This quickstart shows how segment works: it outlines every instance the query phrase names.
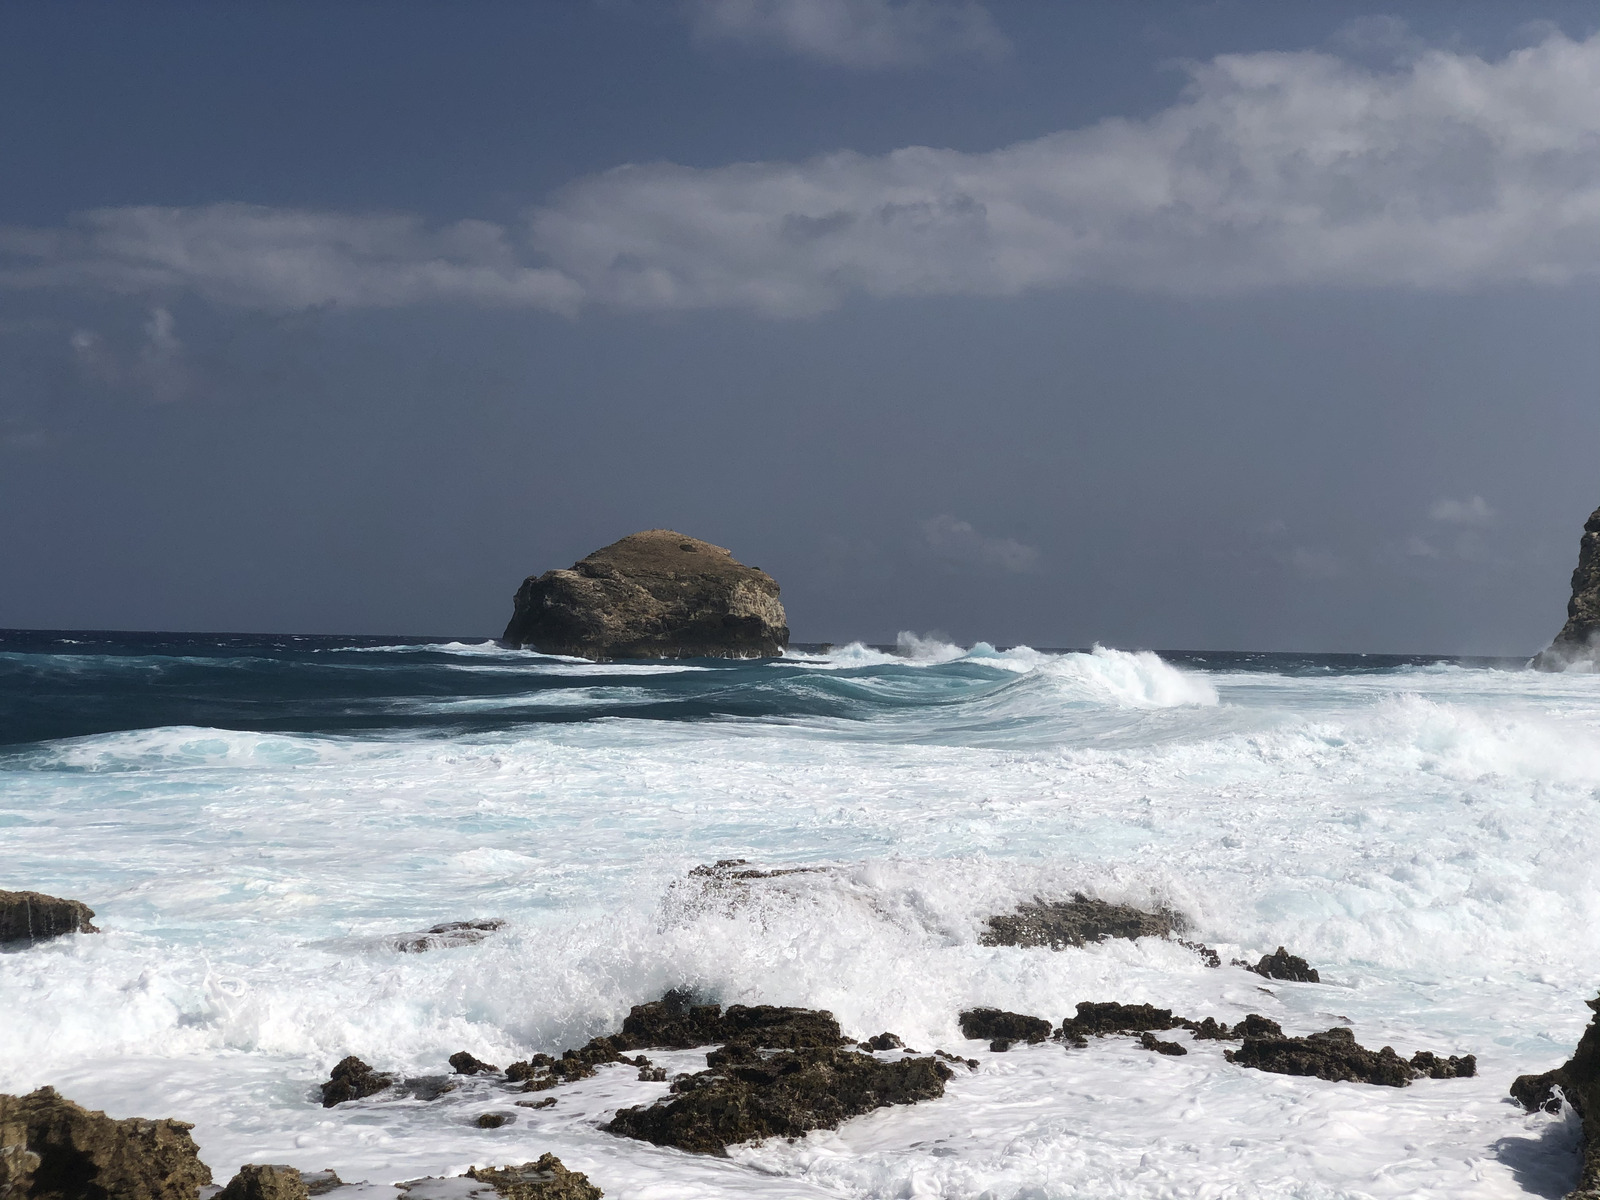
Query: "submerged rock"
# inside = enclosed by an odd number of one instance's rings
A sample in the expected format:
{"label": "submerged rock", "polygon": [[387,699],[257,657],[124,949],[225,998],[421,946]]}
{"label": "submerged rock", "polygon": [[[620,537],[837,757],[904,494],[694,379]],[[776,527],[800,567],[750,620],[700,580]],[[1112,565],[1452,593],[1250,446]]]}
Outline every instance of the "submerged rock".
{"label": "submerged rock", "polygon": [[1007,1051],[1017,1040],[1032,1044],[1043,1042],[1052,1035],[1052,1025],[1047,1019],[986,1007],[960,1012],[958,1019],[963,1035],[970,1040],[987,1040],[991,1042],[991,1050],[999,1052]]}
{"label": "submerged rock", "polygon": [[76,932],[89,933],[99,932],[90,919],[96,914],[87,905],[75,900],[60,898],[32,891],[0,891],[0,945],[29,944]]}
{"label": "submerged rock", "polygon": [[196,1200],[200,1187],[212,1182],[211,1170],[199,1159],[189,1123],[167,1119],[111,1119],[103,1112],[86,1110],[47,1087],[23,1096],[0,1095],[0,1196],[16,1200]]}
{"label": "submerged rock", "polygon": [[1263,956],[1258,963],[1248,969],[1267,978],[1289,981],[1319,983],[1320,977],[1317,970],[1310,967],[1306,960],[1287,952],[1281,945],[1274,954]]}
{"label": "submerged rock", "polygon": [[1428,1052],[1419,1052],[1408,1062],[1386,1046],[1375,1052],[1358,1045],[1350,1029],[1338,1027],[1304,1037],[1286,1037],[1272,1024],[1273,1032],[1245,1036],[1239,1050],[1226,1052],[1226,1059],[1239,1065],[1280,1074],[1317,1077],[1324,1080],[1357,1082],[1396,1087],[1406,1086],[1416,1077],[1446,1078],[1470,1077],[1476,1074],[1475,1055],[1442,1059]]}
{"label": "submerged rock", "polygon": [[790,637],[777,583],[761,570],[740,563],[724,548],[668,530],[650,530],[630,535],[565,568],[526,579],[516,594],[513,615],[503,634],[504,641],[548,653],[599,659],[702,657],[765,657],[782,655]]}
{"label": "submerged rock", "polygon": [[988,928],[980,939],[981,944],[989,946],[1048,947],[1055,951],[1109,938],[1169,937],[1185,928],[1187,924],[1179,913],[1168,911],[1150,912],[1126,905],[1114,904],[1075,893],[1069,901],[1046,901],[1036,897],[1032,902],[1019,905],[1014,913],[988,917]]}
{"label": "submerged rock", "polygon": [[290,1166],[245,1164],[214,1200],[310,1200],[311,1193],[305,1180],[299,1171]]}
{"label": "submerged rock", "polygon": [[1600,997],[1585,1003],[1597,1013],[1583,1033],[1571,1058],[1559,1067],[1545,1073],[1520,1076],[1511,1084],[1510,1093],[1529,1110],[1560,1111],[1561,1100],[1554,1092],[1557,1087],[1582,1119],[1583,1139],[1583,1167],[1578,1185],[1568,1200],[1596,1200],[1600,1195]]}
{"label": "submerged rock", "polygon": [[913,1103],[942,1096],[952,1070],[934,1058],[904,1058],[888,1061],[854,1050],[825,1048],[767,1051],[737,1041],[708,1055],[708,1070],[676,1080],[668,1096],[652,1105],[622,1109],[604,1129],[612,1133],[703,1154],[725,1154],[729,1145],[776,1136],[799,1137],[816,1128],[835,1128],[846,1119],[890,1105]]}
{"label": "submerged rock", "polygon": [[367,1097],[392,1087],[396,1081],[395,1075],[378,1072],[354,1055],[343,1059],[333,1068],[328,1081],[321,1085],[321,1102],[324,1107],[331,1107],[344,1102]]}
{"label": "submerged rock", "polygon": [[1567,607],[1567,620],[1550,645],[1532,660],[1532,665],[1540,670],[1560,671],[1576,663],[1596,664],[1600,648],[1600,509],[1596,509],[1586,521],[1580,544],[1579,558],[1570,580],[1571,594]]}
{"label": "submerged rock", "polygon": [[397,934],[391,939],[391,943],[399,952],[418,953],[431,950],[471,945],[482,941],[492,933],[504,927],[505,921],[498,918],[440,923],[424,931]]}

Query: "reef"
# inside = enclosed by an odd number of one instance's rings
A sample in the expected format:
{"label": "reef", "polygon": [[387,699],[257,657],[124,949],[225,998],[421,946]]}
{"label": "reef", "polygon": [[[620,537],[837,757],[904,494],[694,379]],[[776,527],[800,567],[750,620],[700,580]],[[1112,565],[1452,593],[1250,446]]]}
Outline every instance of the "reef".
{"label": "reef", "polygon": [[1047,901],[1037,897],[1032,902],[1019,905],[1013,913],[993,916],[987,919],[988,928],[980,937],[981,944],[988,946],[1047,947],[1054,950],[1081,946],[1108,938],[1136,939],[1149,936],[1166,938],[1184,930],[1187,924],[1179,913],[1168,910],[1150,912],[1127,905],[1114,904],[1075,893],[1069,901]]}
{"label": "reef", "polygon": [[199,1159],[189,1123],[168,1119],[110,1119],[104,1112],[87,1110],[46,1087],[24,1096],[0,1095],[0,1196],[13,1200],[197,1200],[199,1188],[212,1182],[211,1170]]}
{"label": "reef", "polygon": [[91,920],[95,914],[87,905],[75,900],[60,898],[33,891],[0,891],[0,945],[31,944],[72,933],[98,933]]}
{"label": "reef", "polygon": [[708,1055],[708,1070],[675,1080],[669,1096],[651,1105],[621,1109],[603,1129],[612,1133],[701,1154],[724,1155],[729,1145],[777,1136],[797,1138],[812,1130],[837,1128],[844,1120],[890,1105],[914,1103],[940,1097],[953,1070],[935,1058],[881,1059],[861,1051],[829,1048],[765,1051],[746,1042],[734,1042]]}
{"label": "reef", "polygon": [[1520,1076],[1511,1085],[1510,1094],[1530,1111],[1541,1109],[1551,1112],[1559,1112],[1563,1099],[1571,1104],[1583,1122],[1583,1163],[1578,1187],[1569,1194],[1568,1200],[1600,1200],[1600,997],[1585,1003],[1597,1014],[1582,1035],[1572,1056],[1561,1066],[1543,1073]]}
{"label": "reef", "polygon": [[780,656],[789,643],[789,631],[777,584],[767,573],[736,561],[729,550],[666,529],[634,533],[589,555],[572,566],[527,578],[516,593],[513,615],[503,634],[503,641],[549,653],[596,659],[707,657],[742,658]]}
{"label": "reef", "polygon": [[1306,960],[1289,953],[1281,944],[1275,953],[1263,956],[1258,963],[1248,969],[1267,978],[1287,981],[1320,983],[1319,973],[1315,968],[1311,968]]}
{"label": "reef", "polygon": [[1559,671],[1579,662],[1595,665],[1600,649],[1600,507],[1586,521],[1580,543],[1578,563],[1572,574],[1570,584],[1571,594],[1567,607],[1567,620],[1550,645],[1532,660],[1532,665],[1540,670]]}
{"label": "reef", "polygon": [[1338,1027],[1304,1037],[1288,1037],[1272,1022],[1272,1030],[1245,1037],[1239,1050],[1225,1052],[1228,1060],[1242,1066],[1275,1073],[1396,1087],[1408,1086],[1412,1079],[1422,1077],[1438,1079],[1475,1076],[1476,1056],[1440,1058],[1429,1052],[1418,1052],[1407,1062],[1388,1045],[1375,1052],[1359,1045],[1350,1029]]}
{"label": "reef", "polygon": [[1018,1041],[1034,1044],[1046,1041],[1052,1034],[1051,1022],[1043,1018],[984,1007],[961,1012],[957,1018],[963,1035],[970,1040],[989,1040],[991,1051],[1006,1052]]}

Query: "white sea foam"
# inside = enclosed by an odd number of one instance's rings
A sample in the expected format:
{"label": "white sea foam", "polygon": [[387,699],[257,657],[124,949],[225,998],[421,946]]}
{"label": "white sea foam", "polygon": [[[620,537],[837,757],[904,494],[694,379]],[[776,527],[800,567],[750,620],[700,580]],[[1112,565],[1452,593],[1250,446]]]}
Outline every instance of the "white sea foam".
{"label": "white sea foam", "polygon": [[[619,719],[466,736],[361,738],[163,728],[55,743],[0,762],[0,840],[14,880],[91,901],[104,932],[0,956],[0,1089],[50,1084],[94,1107],[185,1118],[221,1178],[243,1161],[286,1161],[380,1182],[556,1152],[615,1197],[886,1196],[1051,1200],[1072,1196],[1509,1197],[1570,1186],[1572,1125],[1503,1102],[1509,1079],[1566,1057],[1600,978],[1600,683],[1591,678],[1457,669],[1300,678],[1257,672],[1199,674],[1120,650],[1056,655],[976,648],[846,667],[848,647],[801,681],[895,704],[858,719],[669,723]],[[893,1030],[922,1052],[943,1046],[980,1059],[938,1102],[881,1112],[798,1142],[739,1148],[730,1160],[698,1160],[597,1132],[605,1113],[663,1091],[619,1067],[560,1091],[558,1106],[483,1132],[469,1118],[498,1102],[473,1089],[429,1106],[411,1101],[321,1110],[311,1095],[335,1059],[354,1052],[383,1069],[437,1073],[455,1049],[502,1063],[615,1028],[629,1005],[683,984],[724,1000],[830,1007],[855,1036]],[[1059,1019],[1084,999],[1142,1001],[1227,1021],[1257,1010],[1299,1033],[1348,1022],[1363,1045],[1479,1054],[1481,1077],[1386,1089],[1265,1075],[1228,1065],[1213,1042],[1172,1060],[1113,1038],[1076,1052],[1049,1045],[998,1055],[960,1038],[956,1012],[982,1002]],[[1226,961],[1288,945],[1323,970],[1323,986],[1271,983],[1162,941],[1116,942],[1058,953],[981,945],[985,916],[1073,891],[1183,911]],[[482,944],[415,955],[395,952],[392,934],[474,916],[508,921]],[[815,869],[720,889],[687,872],[697,863],[732,857]]]}

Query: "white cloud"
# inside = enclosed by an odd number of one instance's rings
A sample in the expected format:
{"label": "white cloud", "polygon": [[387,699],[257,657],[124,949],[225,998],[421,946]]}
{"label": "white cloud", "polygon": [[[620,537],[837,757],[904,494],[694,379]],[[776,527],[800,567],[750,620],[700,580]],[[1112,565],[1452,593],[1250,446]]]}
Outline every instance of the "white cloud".
{"label": "white cloud", "polygon": [[1496,514],[1481,496],[1474,496],[1466,500],[1443,498],[1435,502],[1429,510],[1429,518],[1436,522],[1459,525],[1480,525],[1490,523]]}
{"label": "white cloud", "polygon": [[779,316],[822,312],[855,293],[875,296],[1004,295],[1090,283],[1197,297],[1295,285],[1467,289],[1509,283],[1556,285],[1600,274],[1600,33],[1582,42],[1554,35],[1496,61],[1435,49],[1382,73],[1316,52],[1229,54],[1195,67],[1184,99],[1146,121],[1110,120],[980,154],[916,146],[873,157],[843,151],[803,162],[746,163],[704,170],[667,164],[625,166],[574,182],[515,229],[475,220],[431,229],[418,218],[283,211],[237,205],[99,210],[56,230],[0,229],[0,286],[74,285],[155,296],[186,288],[224,303],[273,308],[455,301],[573,311],[587,303],[642,310],[744,307]]}
{"label": "white cloud", "polygon": [[968,522],[949,515],[940,515],[924,521],[921,526],[923,544],[937,556],[949,562],[971,567],[995,568],[1012,573],[1026,573],[1037,569],[1040,557],[1037,549],[1009,537],[999,538],[983,536]]}
{"label": "white cloud", "polygon": [[828,64],[860,69],[913,66],[948,57],[999,58],[1009,51],[1009,44],[984,6],[971,0],[688,0],[686,7],[695,37],[704,41],[726,41],[779,50]]}

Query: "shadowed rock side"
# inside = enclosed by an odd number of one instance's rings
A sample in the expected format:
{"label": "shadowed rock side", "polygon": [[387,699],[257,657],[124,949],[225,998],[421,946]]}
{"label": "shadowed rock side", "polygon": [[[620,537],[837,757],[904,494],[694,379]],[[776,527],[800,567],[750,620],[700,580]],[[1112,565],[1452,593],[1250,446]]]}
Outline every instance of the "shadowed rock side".
{"label": "shadowed rock side", "polygon": [[91,933],[99,932],[91,922],[94,911],[79,901],[64,899],[30,891],[0,891],[0,944],[32,943],[76,932]]}
{"label": "shadowed rock side", "polygon": [[200,1186],[211,1184],[211,1171],[200,1160],[188,1123],[166,1119],[110,1119],[104,1112],[86,1110],[47,1087],[21,1097],[0,1095],[0,1195],[10,1200],[196,1200]]}
{"label": "shadowed rock side", "polygon": [[765,1052],[747,1043],[732,1043],[707,1055],[708,1070],[676,1080],[669,1097],[654,1104],[623,1109],[603,1130],[695,1153],[724,1155],[729,1145],[776,1136],[798,1137],[816,1129],[836,1129],[844,1120],[893,1104],[906,1104],[941,1097],[952,1070],[934,1058],[904,1058],[889,1062],[855,1050],[811,1048]]}
{"label": "shadowed rock side", "polygon": [[[1552,1112],[1559,1111],[1561,1101],[1553,1091],[1558,1086],[1566,1100],[1571,1103],[1583,1121],[1584,1151],[1582,1172],[1577,1188],[1569,1194],[1568,1200],[1600,1200],[1600,1015],[1596,1015],[1584,1032],[1571,1058],[1559,1068],[1540,1074],[1519,1076],[1511,1086],[1510,1093],[1530,1111],[1542,1108]],[[1586,1003],[1591,1009],[1600,1014],[1600,997]]]}
{"label": "shadowed rock side", "polygon": [[502,640],[548,653],[602,659],[701,657],[764,657],[782,655],[790,637],[777,583],[762,570],[739,563],[727,549],[665,529],[634,533],[566,568],[527,578],[516,594],[514,612]]}
{"label": "shadowed rock side", "polygon": [[278,1165],[245,1164],[235,1175],[218,1195],[215,1200],[310,1200],[311,1193],[301,1173],[293,1167]]}
{"label": "shadowed rock side", "polygon": [[1126,905],[1114,904],[1075,893],[1070,901],[1046,901],[1036,897],[1032,902],[1019,905],[1014,913],[988,917],[988,928],[979,941],[988,946],[1049,947],[1054,950],[1080,946],[1109,937],[1131,939],[1149,936],[1165,938],[1184,930],[1187,924],[1180,914],[1170,911],[1149,912]]}
{"label": "shadowed rock side", "polygon": [[1567,608],[1567,621],[1548,648],[1535,657],[1532,665],[1541,670],[1559,671],[1580,660],[1595,663],[1600,652],[1600,509],[1595,509],[1586,522],[1580,544],[1579,560],[1571,578],[1571,595]]}

